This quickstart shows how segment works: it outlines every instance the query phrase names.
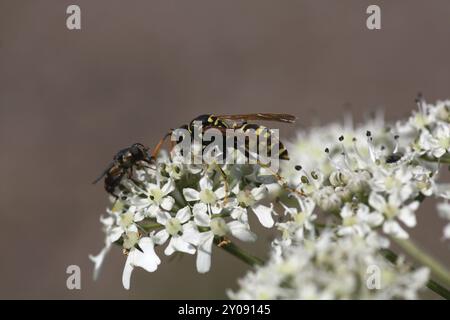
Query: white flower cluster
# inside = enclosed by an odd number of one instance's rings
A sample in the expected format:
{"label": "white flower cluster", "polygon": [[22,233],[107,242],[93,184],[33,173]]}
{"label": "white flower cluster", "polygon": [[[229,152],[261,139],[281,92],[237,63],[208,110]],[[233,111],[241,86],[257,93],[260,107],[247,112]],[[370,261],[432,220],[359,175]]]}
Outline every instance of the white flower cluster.
{"label": "white flower cluster", "polygon": [[[408,139],[409,144],[407,147],[407,151],[423,158],[429,160],[444,164],[450,164],[450,100],[442,101],[437,101],[435,105],[429,104],[422,99],[418,99],[419,110],[413,114],[407,122],[396,124],[400,134],[405,135]],[[434,179],[433,193],[437,198],[444,199],[444,202],[438,204],[437,208],[441,217],[450,221],[450,184],[446,183],[437,183]],[[450,222],[444,229],[444,239],[450,239]]]}
{"label": "white flower cluster", "polygon": [[170,255],[177,252],[197,255],[196,263],[198,272],[203,273],[210,271],[213,242],[220,244],[229,241],[228,237],[233,237],[243,241],[256,241],[256,236],[250,229],[247,216],[254,213],[263,226],[269,228],[274,225],[273,214],[273,206],[262,203],[267,197],[269,184],[274,184],[274,176],[269,173],[265,173],[265,169],[255,165],[219,165],[215,163],[198,165],[186,165],[176,156],[170,157],[161,157],[154,168],[142,168],[134,171],[134,176],[130,178],[124,177],[120,187],[120,193],[118,199],[112,198],[112,208],[107,210],[107,216],[100,218],[106,234],[105,246],[99,255],[90,257],[95,264],[94,278],[96,277],[106,254],[114,243],[121,245],[127,257],[122,278],[123,286],[129,290],[131,273],[135,267],[140,267],[149,272],[155,271],[161,261],[155,251],[155,246],[166,245],[164,255]]}
{"label": "white flower cluster", "polygon": [[[94,263],[96,276],[105,256],[113,244],[120,245],[127,256],[122,279],[124,287],[128,290],[133,269],[138,266],[152,273],[162,263],[154,247],[165,246],[163,254],[168,255],[178,252],[197,255],[196,263],[198,272],[205,273],[211,269],[211,255],[213,246],[226,246],[235,239],[243,241],[256,241],[256,236],[250,229],[248,215],[253,213],[265,228],[276,227],[282,234],[272,242],[273,249],[268,263],[252,272],[240,281],[241,288],[236,292],[229,292],[231,298],[248,299],[274,298],[281,299],[359,299],[415,298],[428,279],[428,269],[424,268],[413,270],[400,259],[395,265],[387,261],[380,252],[390,245],[385,235],[400,239],[409,238],[408,229],[417,226],[416,212],[423,198],[433,196],[445,200],[437,206],[441,216],[449,221],[444,231],[444,238],[450,238],[450,185],[438,182],[439,169],[450,162],[450,100],[431,105],[419,98],[419,109],[406,121],[389,126],[379,117],[359,127],[330,125],[299,132],[296,141],[286,145],[291,159],[282,166],[281,177],[260,165],[240,164],[218,164],[212,160],[200,165],[183,163],[184,158],[175,152],[159,158],[154,166],[142,166],[133,171],[133,175],[124,177],[118,189],[118,198],[112,198],[112,206],[101,220],[106,235],[104,249],[96,256],[90,256]],[[371,290],[366,284],[367,270],[371,265],[381,269],[381,290]]]}
{"label": "white flower cluster", "polygon": [[[416,212],[421,201],[426,197],[433,196],[447,200],[437,206],[441,216],[450,220],[450,185],[437,182],[440,166],[450,163],[449,143],[450,139],[450,100],[431,105],[419,98],[419,109],[408,120],[389,127],[378,118],[360,127],[331,125],[300,132],[296,140],[288,145],[291,161],[283,168],[283,174],[297,192],[279,195],[285,212],[284,220],[276,224],[282,235],[273,242],[274,250],[268,263],[240,281],[240,291],[228,293],[232,298],[243,299],[279,298],[283,299],[388,298],[415,298],[418,289],[423,287],[428,277],[428,269],[410,270],[405,264],[391,265],[380,255],[380,251],[389,246],[389,241],[380,235],[380,231],[394,238],[405,239],[409,237],[407,229],[416,226]],[[377,265],[382,271],[383,277],[381,290],[370,291],[363,283],[367,277],[365,272],[370,265]],[[444,237],[450,238],[450,222],[445,228]]]}
{"label": "white flower cluster", "polygon": [[[362,236],[372,229],[380,228],[387,234],[399,238],[408,238],[407,229],[417,225],[415,213],[424,197],[434,196],[449,199],[450,195],[449,186],[437,182],[440,163],[448,163],[450,159],[449,147],[450,139],[450,101],[440,102],[433,106],[419,99],[419,111],[414,113],[407,121],[398,123],[389,128],[379,119],[355,129],[348,125],[344,128],[334,125],[299,133],[298,141],[290,144],[291,162],[284,169],[284,175],[307,197],[300,201],[300,208],[303,202],[311,201],[323,211],[336,215],[337,233],[341,235],[356,233]],[[314,205],[309,205],[306,214],[311,220],[318,216],[312,213]],[[440,206],[444,217],[448,217],[444,204]],[[280,228],[287,229],[284,223]]]}
{"label": "white flower cluster", "polygon": [[[378,251],[379,247],[373,242],[368,242],[356,235],[336,238],[332,231],[326,230],[314,241],[307,241],[302,245],[292,245],[281,252],[275,249],[269,262],[239,280],[240,290],[236,292],[229,291],[228,295],[233,299],[299,299],[306,300],[329,299],[416,299],[417,291],[424,286],[427,281],[429,272],[427,268],[422,268],[412,271],[400,260],[394,265],[388,262]],[[374,275],[379,271],[379,279]]]}

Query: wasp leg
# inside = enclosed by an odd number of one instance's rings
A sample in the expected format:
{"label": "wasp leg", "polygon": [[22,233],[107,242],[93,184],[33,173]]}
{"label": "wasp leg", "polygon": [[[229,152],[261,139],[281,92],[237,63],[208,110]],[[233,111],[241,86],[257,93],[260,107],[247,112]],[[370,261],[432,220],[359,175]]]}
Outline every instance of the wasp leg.
{"label": "wasp leg", "polygon": [[131,166],[127,172],[128,178],[128,179],[133,180],[134,173],[133,166]]}
{"label": "wasp leg", "polygon": [[269,170],[271,173],[277,180],[280,185],[289,191],[293,193],[295,193],[301,196],[306,196],[302,191],[289,187],[286,181],[285,182],[282,176],[281,178],[281,175],[271,169],[270,166],[263,164],[258,161],[258,164],[262,167]]}
{"label": "wasp leg", "polygon": [[228,201],[229,185],[227,178],[227,176],[226,174],[220,166],[219,164],[215,163],[216,167],[218,170],[221,176],[224,183],[225,190],[225,194],[224,203],[225,205]]}
{"label": "wasp leg", "polygon": [[166,140],[171,134],[171,132],[168,132],[158,143],[152,152],[151,157],[155,159],[156,159],[159,153],[161,148]]}
{"label": "wasp leg", "polygon": [[176,145],[175,141],[171,140],[170,140],[169,144],[170,142],[170,151],[171,153],[173,149]]}

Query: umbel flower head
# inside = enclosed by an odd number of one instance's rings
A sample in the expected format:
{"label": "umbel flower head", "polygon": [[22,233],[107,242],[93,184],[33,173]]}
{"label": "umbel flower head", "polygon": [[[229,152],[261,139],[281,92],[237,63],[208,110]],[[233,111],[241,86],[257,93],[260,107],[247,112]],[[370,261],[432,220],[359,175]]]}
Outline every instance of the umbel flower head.
{"label": "umbel flower head", "polygon": [[153,167],[145,167],[134,170],[132,178],[124,177],[119,189],[120,193],[117,198],[111,197],[112,207],[107,210],[107,216],[101,218],[106,236],[104,249],[96,256],[89,256],[95,264],[95,278],[107,253],[113,244],[120,245],[127,256],[124,268],[122,281],[125,288],[129,290],[131,274],[135,267],[140,267],[149,272],[155,272],[162,261],[155,252],[156,246],[165,246],[164,254],[169,255],[178,252],[197,256],[196,264],[198,272],[205,273],[211,269],[211,258],[214,240],[225,243],[235,238],[241,241],[255,241],[257,237],[250,229],[247,216],[249,211],[255,213],[261,223],[266,227],[271,227],[274,223],[272,216],[274,213],[272,205],[266,206],[262,202],[268,192],[265,184],[273,184],[275,179],[267,179],[267,174],[259,165],[220,165],[216,164],[188,165],[179,162],[179,154],[163,155]]}
{"label": "umbel flower head", "polygon": [[[428,278],[429,271],[426,267],[411,272],[401,261],[394,265],[388,262],[378,251],[380,243],[376,241],[367,241],[362,237],[354,235],[336,238],[333,230],[324,230],[321,236],[313,241],[305,241],[302,245],[298,244],[283,248],[275,247],[267,264],[249,273],[243,278],[239,280],[240,289],[236,292],[228,291],[229,297],[235,299],[300,299],[304,300],[319,299],[413,299],[417,297],[418,290],[424,286]],[[372,277],[368,277],[368,271],[372,269],[377,273]]]}
{"label": "umbel flower head", "polygon": [[[439,181],[439,170],[450,161],[450,101],[442,101],[432,105],[419,98],[417,111],[404,121],[387,125],[380,116],[360,126],[332,124],[300,131],[296,139],[287,145],[291,161],[282,163],[281,173],[272,172],[260,164],[219,164],[213,161],[203,164],[184,163],[180,154],[175,151],[161,155],[153,166],[137,168],[130,177],[125,176],[119,187],[117,198],[111,198],[111,206],[101,220],[105,234],[105,246],[97,256],[91,256],[97,275],[106,255],[113,245],[121,246],[126,256],[122,280],[124,287],[130,289],[132,271],[137,267],[153,273],[161,266],[161,258],[154,249],[163,245],[164,256],[176,253],[195,255],[198,273],[206,273],[211,269],[213,252],[220,247],[224,249],[235,241],[256,241],[257,237],[249,223],[249,216],[254,215],[259,223],[266,228],[276,228],[280,234],[273,240],[268,262],[256,268],[239,281],[240,289],[228,293],[233,299],[415,299],[428,280],[429,271],[426,267],[413,268],[401,257],[394,262],[386,259],[391,240],[404,241],[410,237],[410,229],[416,226],[420,204],[426,197],[435,197],[442,200],[438,206],[440,216],[447,220],[442,239],[450,239],[450,185]],[[261,262],[252,256],[239,252],[236,256],[249,263]],[[379,271],[379,278],[373,283],[367,280],[368,270]]]}

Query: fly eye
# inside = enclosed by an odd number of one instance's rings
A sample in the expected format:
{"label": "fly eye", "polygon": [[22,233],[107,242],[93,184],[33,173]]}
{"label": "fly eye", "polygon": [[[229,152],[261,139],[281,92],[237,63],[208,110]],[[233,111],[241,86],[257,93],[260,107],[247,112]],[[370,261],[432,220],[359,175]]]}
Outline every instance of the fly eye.
{"label": "fly eye", "polygon": [[139,150],[137,146],[132,146],[130,150],[130,152],[132,156],[136,156],[139,155],[140,151],[139,153]]}

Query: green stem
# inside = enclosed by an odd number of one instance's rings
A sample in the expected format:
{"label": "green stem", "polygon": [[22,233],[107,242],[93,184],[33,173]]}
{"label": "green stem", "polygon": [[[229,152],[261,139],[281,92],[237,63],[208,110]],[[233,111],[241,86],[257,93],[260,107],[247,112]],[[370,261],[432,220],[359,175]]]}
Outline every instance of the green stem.
{"label": "green stem", "polygon": [[432,274],[447,287],[450,288],[450,272],[438,261],[426,253],[411,241],[404,239],[397,239],[393,238],[394,242],[400,247],[409,255],[413,258],[418,262],[426,266],[430,269]]}
{"label": "green stem", "polygon": [[235,245],[234,243],[225,241],[219,237],[215,237],[214,239],[214,243],[219,246],[226,251],[251,266],[263,265],[264,264],[263,260],[257,257],[251,255],[246,252],[242,249]]}
{"label": "green stem", "polygon": [[447,153],[442,156],[443,157],[437,158],[436,158],[432,156],[427,155],[423,155],[421,158],[426,161],[433,162],[438,162],[448,164],[450,164],[450,154],[448,153]]}
{"label": "green stem", "polygon": [[[432,291],[444,298],[448,300],[450,300],[450,291],[435,281],[431,279],[429,279],[426,285]],[[381,252],[387,260],[394,264],[396,264],[398,257],[395,253],[388,249],[382,249]]]}

